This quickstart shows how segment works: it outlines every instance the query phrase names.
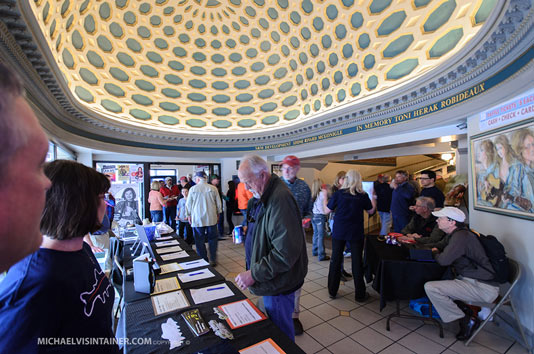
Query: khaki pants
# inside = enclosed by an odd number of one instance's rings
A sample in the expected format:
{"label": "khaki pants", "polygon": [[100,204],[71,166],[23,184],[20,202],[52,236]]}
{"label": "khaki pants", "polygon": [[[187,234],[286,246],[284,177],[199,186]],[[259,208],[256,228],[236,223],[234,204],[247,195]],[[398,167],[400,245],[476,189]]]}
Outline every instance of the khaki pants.
{"label": "khaki pants", "polygon": [[432,281],[425,283],[425,292],[436,309],[443,322],[448,323],[465,316],[464,312],[460,310],[453,300],[460,300],[467,303],[478,302],[482,302],[491,303],[496,299],[499,293],[499,287],[490,285],[471,278],[464,277],[460,277],[453,280]]}

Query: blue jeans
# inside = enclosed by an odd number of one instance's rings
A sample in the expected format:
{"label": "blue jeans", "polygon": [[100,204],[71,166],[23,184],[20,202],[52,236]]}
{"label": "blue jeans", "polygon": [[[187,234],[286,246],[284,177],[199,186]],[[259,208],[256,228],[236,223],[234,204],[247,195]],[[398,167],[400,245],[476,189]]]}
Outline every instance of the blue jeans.
{"label": "blue jeans", "polygon": [[212,225],[212,226],[202,227],[193,227],[193,233],[195,241],[196,249],[198,255],[208,261],[207,253],[205,243],[204,244],[206,237],[208,240],[210,255],[211,262],[216,262],[216,256],[218,241],[217,225]]}
{"label": "blue jeans", "polygon": [[171,206],[173,207],[163,207],[163,211],[164,219],[163,221],[173,229],[175,230],[176,228],[176,220],[175,220],[177,212],[177,207],[175,206]]}
{"label": "blue jeans", "polygon": [[242,224],[241,225],[245,226],[247,222],[247,217],[246,213],[247,209],[240,209],[241,212],[243,216]]}
{"label": "blue jeans", "polygon": [[313,254],[318,256],[320,261],[324,259],[326,255],[324,246],[325,224],[327,219],[326,215],[322,214],[314,214],[312,219],[313,235],[313,251],[312,249]]}
{"label": "blue jeans", "polygon": [[386,235],[390,232],[391,226],[391,213],[389,212],[384,212],[378,211],[379,214],[381,222],[381,228],[379,236],[380,235]]}
{"label": "blue jeans", "polygon": [[222,237],[224,236],[224,213],[220,213],[219,216],[217,225],[219,236]]}
{"label": "blue jeans", "polygon": [[154,210],[156,211],[150,211],[152,222],[159,222],[163,221],[163,211],[159,210]]}
{"label": "blue jeans", "polygon": [[294,304],[295,294],[294,292],[287,295],[263,296],[264,306],[267,314],[273,323],[293,341],[295,340],[295,334],[292,316],[294,309]]}

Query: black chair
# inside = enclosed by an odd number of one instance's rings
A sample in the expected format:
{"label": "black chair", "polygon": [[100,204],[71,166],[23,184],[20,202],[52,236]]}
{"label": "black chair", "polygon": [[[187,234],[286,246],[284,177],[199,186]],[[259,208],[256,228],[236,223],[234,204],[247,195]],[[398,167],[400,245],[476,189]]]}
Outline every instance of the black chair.
{"label": "black chair", "polygon": [[512,291],[521,277],[521,273],[522,273],[520,265],[515,260],[509,259],[509,281],[508,279],[509,286],[505,285],[501,286],[499,300],[497,303],[477,303],[473,305],[476,305],[490,308],[492,309],[487,318],[483,321],[479,327],[465,343],[465,346],[468,346],[476,336],[494,316],[499,316],[498,310],[503,306],[509,306],[512,310],[515,320],[525,346],[529,352],[532,352],[532,348],[530,347],[521,324],[511,295]]}

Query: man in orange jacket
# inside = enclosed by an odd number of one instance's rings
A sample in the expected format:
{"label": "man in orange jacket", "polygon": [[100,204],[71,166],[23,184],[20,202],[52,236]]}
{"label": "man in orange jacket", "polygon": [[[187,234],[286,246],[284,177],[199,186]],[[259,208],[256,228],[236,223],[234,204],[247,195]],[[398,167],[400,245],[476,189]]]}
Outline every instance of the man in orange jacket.
{"label": "man in orange jacket", "polygon": [[246,213],[248,201],[253,197],[253,194],[249,191],[246,188],[244,183],[239,183],[236,190],[236,197],[238,204],[238,208],[241,212],[243,216],[243,220],[242,225],[245,225],[246,221]]}

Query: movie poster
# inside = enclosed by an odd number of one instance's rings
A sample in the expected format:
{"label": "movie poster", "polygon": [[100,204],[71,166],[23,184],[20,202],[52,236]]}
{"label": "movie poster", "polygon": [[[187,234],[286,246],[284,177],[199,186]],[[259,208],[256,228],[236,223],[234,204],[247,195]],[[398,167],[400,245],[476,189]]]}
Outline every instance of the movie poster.
{"label": "movie poster", "polygon": [[130,180],[130,166],[128,165],[119,165],[118,168],[118,181],[125,182],[129,182]]}
{"label": "movie poster", "polygon": [[103,165],[101,172],[109,178],[110,182],[115,182],[116,180],[116,165]]}

